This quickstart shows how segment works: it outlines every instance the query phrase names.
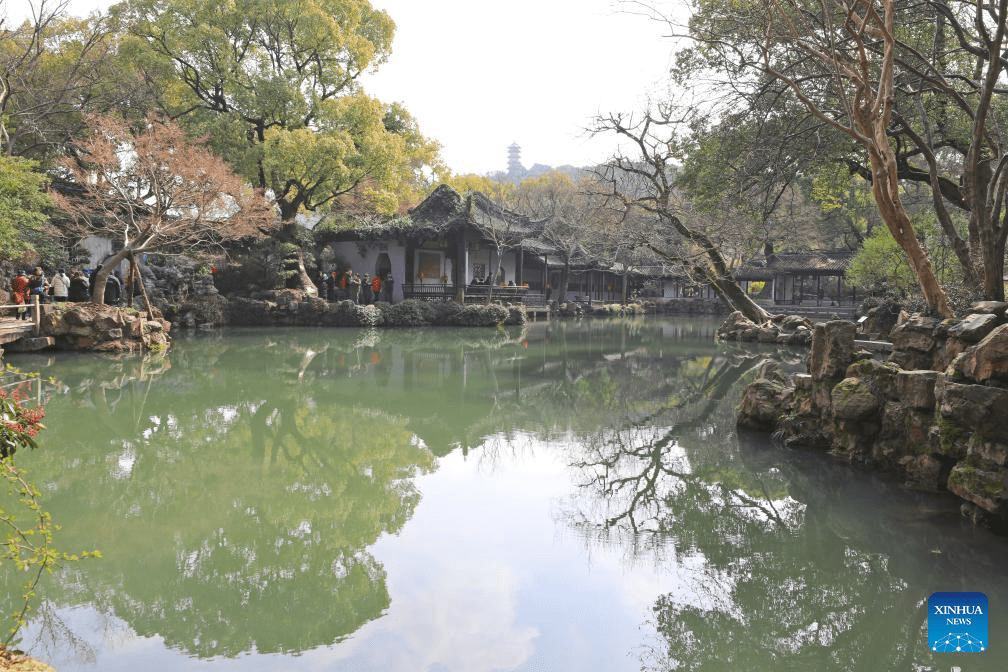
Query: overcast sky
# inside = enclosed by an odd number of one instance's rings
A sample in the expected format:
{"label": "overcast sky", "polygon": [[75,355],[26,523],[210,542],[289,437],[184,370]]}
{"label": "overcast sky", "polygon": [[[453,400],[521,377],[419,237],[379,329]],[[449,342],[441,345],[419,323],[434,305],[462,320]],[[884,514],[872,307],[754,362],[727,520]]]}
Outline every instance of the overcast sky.
{"label": "overcast sky", "polygon": [[[443,158],[453,172],[483,174],[507,168],[507,147],[514,141],[522,147],[522,162],[527,169],[534,164],[584,166],[604,161],[616,147],[613,137],[589,138],[585,131],[598,113],[639,110],[650,96],[661,95],[667,83],[673,45],[664,35],[668,28],[646,18],[621,11],[618,0],[508,0],[493,2],[466,0],[371,0],[374,7],[387,10],[397,25],[390,61],[362,81],[367,92],[381,100],[402,102],[418,121],[423,133],[441,143]],[[70,0],[70,12],[79,16],[111,4],[110,0]],[[10,19],[21,19],[27,12],[27,0],[2,0]]]}

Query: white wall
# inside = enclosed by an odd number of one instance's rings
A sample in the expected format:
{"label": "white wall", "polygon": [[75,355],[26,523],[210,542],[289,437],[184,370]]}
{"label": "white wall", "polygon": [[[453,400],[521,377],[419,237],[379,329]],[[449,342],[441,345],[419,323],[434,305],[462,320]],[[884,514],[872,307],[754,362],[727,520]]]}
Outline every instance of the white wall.
{"label": "white wall", "polygon": [[[383,252],[388,254],[392,268],[392,274],[394,279],[393,300],[399,301],[403,300],[402,286],[405,276],[405,246],[395,243],[359,242],[337,242],[330,245],[336,257],[348,263],[355,272],[362,275],[366,273],[373,278],[379,255]],[[341,271],[346,269],[337,268],[328,262],[323,262],[323,266],[326,271],[336,270]]]}

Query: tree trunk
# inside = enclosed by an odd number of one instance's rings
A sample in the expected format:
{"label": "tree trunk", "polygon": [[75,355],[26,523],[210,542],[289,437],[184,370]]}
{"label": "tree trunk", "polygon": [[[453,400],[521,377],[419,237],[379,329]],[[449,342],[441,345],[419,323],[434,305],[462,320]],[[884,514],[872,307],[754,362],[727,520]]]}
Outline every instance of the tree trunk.
{"label": "tree trunk", "polygon": [[[148,297],[140,270],[139,262],[135,260],[135,255],[129,255],[131,267],[130,273],[131,281],[131,287],[139,287],[141,295],[146,311],[148,320],[155,320],[153,310]],[[132,294],[129,301],[132,306]]]}
{"label": "tree trunk", "polygon": [[[284,222],[277,239],[294,247],[293,257],[291,260],[295,262],[295,267],[297,287],[312,296],[319,296],[319,290],[311,279],[305,267],[303,251],[298,241],[297,230],[298,224],[291,219]],[[285,254],[283,263],[287,262],[288,258]]]}
{"label": "tree trunk", "polygon": [[[738,310],[747,318],[757,324],[762,324],[770,320],[770,314],[743,291],[733,277],[726,262],[717,246],[702,232],[691,229],[684,225],[678,217],[667,215],[667,219],[678,233],[703,249],[709,264],[698,269],[699,275],[707,280],[722,299],[726,301],[734,310]],[[648,243],[649,248],[658,255],[674,263],[676,260]],[[666,205],[665,212],[669,211]]]}
{"label": "tree trunk", "polygon": [[91,295],[91,302],[97,304],[104,305],[104,295],[107,278],[120,263],[135,252],[132,248],[126,247],[121,250],[110,257],[103,262],[99,271],[92,276],[90,289]]}
{"label": "tree trunk", "polygon": [[1005,263],[1005,234],[1008,230],[1008,226],[1003,226],[1002,230],[994,236],[990,236],[995,239],[982,245],[984,266],[983,285],[984,296],[985,300],[1000,301],[1005,301],[1005,283],[1004,279]]}
{"label": "tree trunk", "polygon": [[899,196],[896,158],[887,136],[885,124],[872,124],[867,115],[857,114],[856,119],[863,130],[870,131],[871,142],[867,145],[872,171],[872,190],[882,218],[896,241],[906,253],[928,305],[945,319],[954,316],[948,304],[944,290],[935,275],[929,259],[916,238],[912,224]]}

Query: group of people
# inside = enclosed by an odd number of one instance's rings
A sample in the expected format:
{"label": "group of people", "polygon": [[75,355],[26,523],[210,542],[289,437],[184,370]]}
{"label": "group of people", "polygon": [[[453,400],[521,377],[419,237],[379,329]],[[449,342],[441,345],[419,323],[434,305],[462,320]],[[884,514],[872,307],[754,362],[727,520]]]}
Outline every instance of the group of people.
{"label": "group of people", "polygon": [[42,267],[36,267],[29,276],[24,269],[18,270],[11,280],[9,286],[11,291],[13,303],[18,305],[17,314],[19,319],[30,319],[27,307],[37,299],[40,304],[45,303],[50,298],[55,302],[63,302],[68,300],[70,285],[70,281],[62,268],[58,269],[51,279],[46,277]]}
{"label": "group of people", "polygon": [[[17,312],[20,319],[30,319],[28,308],[38,296],[38,303],[86,302],[90,300],[91,289],[88,270],[73,269],[68,277],[64,268],[58,268],[51,276],[47,276],[42,268],[37,266],[29,276],[24,269],[18,270],[9,283],[12,303],[18,306]],[[103,299],[106,304],[117,305],[122,299],[122,281],[117,270],[108,275]]]}
{"label": "group of people", "polygon": [[391,303],[394,281],[391,272],[383,279],[376,274],[373,278],[367,273],[359,274],[348,268],[345,272],[334,271],[327,273],[320,270],[318,286],[320,297],[332,302],[343,300],[349,300],[362,305],[366,305],[381,301]]}

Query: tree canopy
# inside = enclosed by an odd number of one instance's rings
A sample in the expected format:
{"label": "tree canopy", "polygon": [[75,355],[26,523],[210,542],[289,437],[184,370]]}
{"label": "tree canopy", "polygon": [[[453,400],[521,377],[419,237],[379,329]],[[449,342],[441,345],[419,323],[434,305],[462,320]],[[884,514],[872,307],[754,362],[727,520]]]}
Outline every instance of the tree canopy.
{"label": "tree canopy", "polygon": [[45,174],[37,171],[35,162],[17,157],[0,156],[0,259],[13,261],[18,260],[36,251],[33,242],[41,233],[48,219],[47,211],[53,204],[52,199],[42,190],[48,179]]}
{"label": "tree canopy", "polygon": [[[1006,61],[1003,51],[1007,7],[999,5],[980,10],[973,3],[876,0],[855,3],[828,2],[813,6],[785,0],[727,3],[715,0],[698,3],[688,25],[689,46],[678,53],[675,83],[704,87],[719,104],[711,109],[713,127],[730,133],[736,120],[728,111],[742,110],[787,132],[763,133],[764,123],[750,134],[750,147],[758,143],[783,148],[803,137],[810,167],[838,164],[870,181],[880,215],[910,261],[927,300],[937,311],[948,314],[943,288],[930,267],[929,251],[919,246],[900,191],[908,181],[930,186],[933,207],[950,247],[956,252],[965,281],[993,300],[1002,298],[1005,243],[1005,144],[1003,136],[1005,105],[998,93]],[[949,209],[967,211],[970,223],[965,238],[961,235]]]}
{"label": "tree canopy", "polygon": [[74,223],[83,233],[100,233],[120,242],[122,248],[106,261],[93,282],[92,300],[101,304],[107,274],[122,261],[148,251],[181,252],[198,255],[218,250],[225,240],[253,236],[272,222],[272,214],[266,203],[234,174],[225,163],[197,144],[189,140],[178,125],[150,116],[137,129],[112,116],[94,116],[87,120],[92,133],[78,142],[80,159],[66,158],[62,165],[73,178],[73,190],[58,197],[60,205],[75,217]]}
{"label": "tree canopy", "polygon": [[161,107],[193,133],[207,136],[211,147],[254,185],[271,193],[285,221],[301,212],[334,207],[351,196],[386,214],[398,211],[403,193],[423,182],[423,169],[437,166],[438,146],[421,135],[414,120],[401,105],[383,103],[365,95],[358,82],[361,75],[387,61],[395,25],[386,12],[373,9],[366,0],[309,0],[293,3],[277,0],[245,0],[233,3],[207,3],[194,0],[136,0],[126,4],[123,16],[134,39],[131,47],[148,73],[162,84]]}

